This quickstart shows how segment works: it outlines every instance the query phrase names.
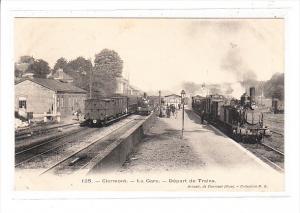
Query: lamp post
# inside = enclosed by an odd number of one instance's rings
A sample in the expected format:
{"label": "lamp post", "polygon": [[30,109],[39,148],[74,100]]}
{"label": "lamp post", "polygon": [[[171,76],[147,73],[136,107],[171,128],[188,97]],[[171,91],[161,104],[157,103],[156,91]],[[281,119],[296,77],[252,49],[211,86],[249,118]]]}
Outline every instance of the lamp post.
{"label": "lamp post", "polygon": [[162,117],[162,113],[161,104],[161,91],[159,91],[159,117]]}
{"label": "lamp post", "polygon": [[92,91],[93,87],[92,89],[93,85],[93,68],[91,68],[90,72],[89,87],[89,97],[91,100],[92,96]]}
{"label": "lamp post", "polygon": [[184,123],[184,109],[185,101],[184,103],[185,94],[186,94],[184,90],[182,90],[181,93],[181,102],[183,107],[182,110],[182,131],[181,138],[183,138]]}

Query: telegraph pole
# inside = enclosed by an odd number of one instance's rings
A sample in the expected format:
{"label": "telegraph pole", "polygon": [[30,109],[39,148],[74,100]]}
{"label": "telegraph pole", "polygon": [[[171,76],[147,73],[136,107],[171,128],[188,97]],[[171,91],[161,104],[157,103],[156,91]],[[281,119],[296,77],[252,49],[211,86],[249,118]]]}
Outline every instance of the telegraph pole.
{"label": "telegraph pole", "polygon": [[185,100],[184,102],[185,94],[186,94],[184,90],[182,90],[181,93],[181,101],[183,106],[182,111],[182,125],[181,138],[183,139],[184,124],[184,110]]}
{"label": "telegraph pole", "polygon": [[161,102],[161,92],[159,89],[159,117],[162,117]]}
{"label": "telegraph pole", "polygon": [[[89,88],[90,91],[89,92],[90,94],[89,95],[91,100],[92,96],[92,91],[93,77],[93,64],[90,71]],[[92,61],[90,57],[89,59],[91,62],[92,64]]]}
{"label": "telegraph pole", "polygon": [[93,72],[93,67],[91,70],[90,77],[89,88],[90,92],[89,90],[90,94],[90,100],[92,97],[92,82],[93,84],[92,80],[93,82],[92,78]]}

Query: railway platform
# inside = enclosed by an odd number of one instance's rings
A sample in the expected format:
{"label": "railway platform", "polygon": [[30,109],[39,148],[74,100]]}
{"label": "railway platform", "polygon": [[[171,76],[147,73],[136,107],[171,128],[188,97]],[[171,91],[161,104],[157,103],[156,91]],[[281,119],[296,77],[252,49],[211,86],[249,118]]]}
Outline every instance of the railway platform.
{"label": "railway platform", "polygon": [[[207,124],[201,124],[201,118],[188,108],[185,112],[185,119],[183,137],[181,139],[182,111],[178,111],[177,117],[173,116],[170,118],[158,118],[155,124],[146,136],[140,143],[135,151],[119,172],[123,174],[145,174],[149,173],[153,174],[157,173],[169,176],[182,176],[184,173],[188,177],[215,177],[219,182],[260,186],[264,186],[261,191],[279,191],[283,190],[284,184],[283,174],[275,170],[234,141],[215,128]],[[255,190],[261,190],[256,188]]]}

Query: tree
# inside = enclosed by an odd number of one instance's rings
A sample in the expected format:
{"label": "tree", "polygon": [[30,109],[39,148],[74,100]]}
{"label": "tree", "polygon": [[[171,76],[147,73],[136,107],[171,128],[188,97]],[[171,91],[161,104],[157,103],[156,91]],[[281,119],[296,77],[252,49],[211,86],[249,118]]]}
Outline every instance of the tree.
{"label": "tree", "polygon": [[95,59],[94,61],[96,70],[101,72],[105,72],[115,77],[121,77],[122,75],[123,66],[123,62],[118,53],[113,50],[105,49],[99,53],[95,55]]}
{"label": "tree", "polygon": [[26,56],[21,56],[17,62],[15,64],[15,77],[21,77],[23,73],[27,72],[28,71],[28,67],[32,64],[33,64],[35,60],[32,56],[28,56],[24,55]]}
{"label": "tree", "polygon": [[55,65],[54,66],[53,70],[55,71],[59,69],[64,69],[68,63],[66,59],[62,57],[57,60]]}
{"label": "tree", "polygon": [[117,78],[122,76],[123,62],[118,53],[113,50],[105,49],[99,53],[95,55],[93,74],[93,92],[94,96],[110,96],[114,94],[116,90],[117,86]]}
{"label": "tree", "polygon": [[30,56],[24,55],[26,56],[21,56],[19,62],[20,63],[24,63],[33,64],[35,60],[32,56]]}
{"label": "tree", "polygon": [[115,77],[104,72],[98,72],[94,70],[92,77],[92,87],[93,91],[92,93],[94,97],[108,97],[114,94],[116,90],[117,85],[117,81]]}
{"label": "tree", "polygon": [[92,65],[91,61],[84,58],[85,57],[79,56],[81,57],[78,57],[74,60],[72,60],[67,64],[65,68],[67,72],[78,72],[84,74],[86,74],[91,71],[92,67]]}
{"label": "tree", "polygon": [[86,59],[83,57],[77,57],[76,59],[72,60],[65,65],[64,68],[64,72],[71,76],[74,80],[74,84],[79,87],[83,89],[88,90],[89,88],[89,84],[91,72],[93,68],[93,66],[91,61]]}
{"label": "tree", "polygon": [[284,99],[284,73],[275,73],[271,78],[270,80],[266,81],[263,87],[264,95],[264,96],[268,98],[272,98],[273,96],[282,100]]}
{"label": "tree", "polygon": [[46,78],[49,73],[50,73],[50,69],[49,64],[45,61],[41,59],[38,59],[33,62],[33,63],[29,65],[27,72],[29,72],[33,73],[35,77],[44,78]]}
{"label": "tree", "polygon": [[22,75],[22,71],[18,68],[16,63],[15,62],[14,68],[15,72],[13,73],[15,73],[15,77],[21,77]]}

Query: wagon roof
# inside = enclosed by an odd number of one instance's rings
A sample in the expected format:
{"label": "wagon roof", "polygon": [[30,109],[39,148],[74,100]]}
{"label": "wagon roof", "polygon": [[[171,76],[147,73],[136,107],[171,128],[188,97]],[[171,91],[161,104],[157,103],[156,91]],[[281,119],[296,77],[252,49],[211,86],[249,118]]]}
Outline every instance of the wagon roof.
{"label": "wagon roof", "polygon": [[88,98],[90,99],[86,99],[86,101],[110,101],[113,99],[107,98],[98,98],[100,99],[96,98]]}
{"label": "wagon roof", "polygon": [[30,79],[25,79],[17,83],[18,84],[24,81],[28,80],[40,85],[56,92],[74,93],[86,93],[88,92],[84,90],[69,83],[65,83],[52,79],[37,78],[34,78]]}
{"label": "wagon roof", "polygon": [[128,97],[125,96],[114,96],[110,98],[114,99],[123,99]]}

